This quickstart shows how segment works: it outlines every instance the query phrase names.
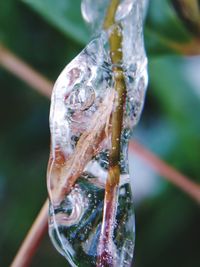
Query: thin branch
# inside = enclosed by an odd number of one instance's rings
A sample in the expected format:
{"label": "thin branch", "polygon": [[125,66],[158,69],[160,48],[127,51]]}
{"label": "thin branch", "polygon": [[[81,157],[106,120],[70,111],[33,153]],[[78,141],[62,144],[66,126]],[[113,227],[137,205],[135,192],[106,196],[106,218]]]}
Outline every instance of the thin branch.
{"label": "thin branch", "polygon": [[50,98],[53,85],[53,84],[44,77],[34,70],[28,65],[21,60],[13,54],[3,46],[2,46],[0,42],[0,65],[4,67],[7,70],[25,82],[40,93]]}
{"label": "thin branch", "polygon": [[107,30],[113,27],[111,32],[109,36],[110,58],[113,65],[112,69],[114,84],[115,92],[116,90],[115,108],[111,116],[111,149],[109,153],[109,165],[108,176],[106,182],[104,200],[103,217],[100,238],[99,237],[97,267],[106,266],[113,266],[115,260],[113,257],[113,236],[118,198],[118,190],[120,179],[120,163],[121,141],[121,135],[123,124],[123,115],[124,107],[126,96],[126,85],[122,67],[120,66],[120,62],[122,62],[123,55],[122,54],[122,41],[123,37],[120,25],[115,24],[115,16],[117,8],[119,4],[119,0],[112,0],[108,8],[104,23],[104,29]]}
{"label": "thin branch", "polygon": [[154,154],[148,150],[140,144],[134,141],[135,142],[131,141],[129,147],[130,151],[137,154],[141,156],[141,158],[145,160],[159,175],[163,176],[167,180],[183,191],[200,204],[200,185],[194,182],[188,177],[178,171],[174,168],[169,165],[162,160],[160,159]]}
{"label": "thin branch", "polygon": [[[200,53],[200,39],[195,37],[185,43],[178,43],[173,41],[169,41],[168,44],[168,46],[179,54],[182,55],[188,56],[192,56],[199,55]],[[164,42],[164,37],[163,40]]]}
{"label": "thin branch", "polygon": [[32,258],[34,255],[43,237],[46,233],[48,228],[48,222],[47,218],[48,214],[48,201],[47,199],[43,206],[36,219],[29,231],[21,246],[12,263],[10,267],[27,267],[30,265]]}

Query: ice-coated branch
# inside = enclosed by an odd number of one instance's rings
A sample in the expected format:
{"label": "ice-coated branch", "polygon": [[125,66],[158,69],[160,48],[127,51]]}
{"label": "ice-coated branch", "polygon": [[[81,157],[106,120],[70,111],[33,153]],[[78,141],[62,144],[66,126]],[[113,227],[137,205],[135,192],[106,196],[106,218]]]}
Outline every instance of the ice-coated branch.
{"label": "ice-coated branch", "polygon": [[115,224],[117,203],[118,201],[118,196],[120,176],[120,164],[121,142],[121,138],[123,123],[123,116],[124,106],[126,99],[126,85],[123,70],[121,63],[123,61],[122,44],[122,30],[120,24],[116,24],[115,19],[116,11],[119,4],[119,0],[112,0],[108,8],[104,24],[104,29],[107,30],[111,27],[111,31],[109,34],[110,56],[112,64],[112,70],[113,74],[114,86],[116,94],[114,109],[111,120],[111,148],[109,154],[109,167],[108,176],[106,181],[104,203],[104,209],[102,223],[101,233],[98,248],[98,256],[97,265],[98,267],[105,266],[116,266],[116,263],[114,263],[115,252],[112,250],[114,249],[113,242],[113,235]]}

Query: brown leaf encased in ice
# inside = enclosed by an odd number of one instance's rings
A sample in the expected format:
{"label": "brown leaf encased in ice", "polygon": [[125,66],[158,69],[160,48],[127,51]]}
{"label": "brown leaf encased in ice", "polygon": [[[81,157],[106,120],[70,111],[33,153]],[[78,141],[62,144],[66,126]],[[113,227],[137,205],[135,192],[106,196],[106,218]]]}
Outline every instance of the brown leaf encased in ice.
{"label": "brown leaf encased in ice", "polygon": [[94,114],[91,119],[91,123],[88,125],[88,129],[81,135],[73,152],[69,157],[65,160],[62,152],[58,149],[59,153],[55,153],[54,159],[52,153],[49,161],[48,172],[48,184],[50,199],[53,205],[59,205],[65,197],[65,195],[69,193],[73,185],[83,172],[86,165],[92,158],[96,154],[101,151],[101,144],[105,136],[108,136],[110,119],[113,107],[114,99],[116,93],[114,89],[110,89],[107,95],[101,104],[98,109]]}

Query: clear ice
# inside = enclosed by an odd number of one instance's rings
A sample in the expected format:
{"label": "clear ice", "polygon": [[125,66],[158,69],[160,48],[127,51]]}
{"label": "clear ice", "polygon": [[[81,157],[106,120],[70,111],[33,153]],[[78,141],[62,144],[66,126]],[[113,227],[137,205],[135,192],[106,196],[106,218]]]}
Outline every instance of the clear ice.
{"label": "clear ice", "polygon": [[[135,225],[132,193],[129,174],[127,153],[128,149],[128,143],[133,126],[138,122],[143,106],[147,84],[147,61],[143,41],[143,20],[146,1],[130,0],[119,1],[115,15],[114,25],[107,29],[103,29],[103,21],[110,1],[106,0],[97,1],[91,0],[84,0],[81,7],[84,19],[93,25],[95,36],[82,52],[67,65],[61,73],[56,82],[52,94],[50,114],[51,148],[47,176],[47,183],[50,203],[49,212],[49,233],[52,241],[57,250],[66,258],[70,266],[125,267],[131,266],[133,257],[135,238]],[[115,168],[111,163],[111,154],[116,149],[113,145],[113,119],[119,101],[116,89],[116,73],[112,70],[115,68],[122,70],[125,83],[126,91],[124,95],[124,104],[121,110],[123,114],[120,136],[116,141],[120,144],[120,155]],[[109,39],[114,27],[116,26],[122,37],[121,49],[122,59],[116,64],[112,63]],[[108,176],[112,176],[115,182],[118,169],[120,174],[118,183],[108,182]]]}

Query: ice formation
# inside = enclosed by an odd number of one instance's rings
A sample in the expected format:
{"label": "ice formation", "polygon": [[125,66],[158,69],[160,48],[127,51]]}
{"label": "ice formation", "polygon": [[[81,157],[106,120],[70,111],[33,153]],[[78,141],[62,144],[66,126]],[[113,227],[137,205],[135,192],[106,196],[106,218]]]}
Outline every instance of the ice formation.
{"label": "ice formation", "polygon": [[[100,0],[83,0],[82,5],[82,12],[85,20],[95,26],[95,36],[82,52],[67,65],[58,78],[53,89],[50,114],[51,148],[47,177],[47,181],[50,204],[49,213],[49,232],[53,243],[59,252],[65,256],[71,266],[92,266],[129,267],[132,263],[135,238],[135,227],[132,192],[130,184],[127,153],[130,132],[139,119],[143,106],[147,82],[147,61],[143,41],[143,15],[146,1],[130,0]],[[112,25],[105,26],[105,18],[108,14],[108,9],[116,3],[116,7]],[[112,35],[117,38],[118,46],[112,45]]]}

